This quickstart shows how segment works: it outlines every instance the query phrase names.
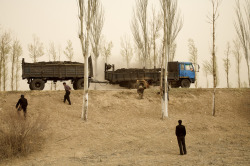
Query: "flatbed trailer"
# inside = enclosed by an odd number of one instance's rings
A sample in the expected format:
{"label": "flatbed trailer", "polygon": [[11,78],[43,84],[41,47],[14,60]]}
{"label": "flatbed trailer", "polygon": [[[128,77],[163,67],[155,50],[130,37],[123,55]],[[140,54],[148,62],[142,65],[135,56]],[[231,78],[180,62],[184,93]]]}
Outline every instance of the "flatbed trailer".
{"label": "flatbed trailer", "polygon": [[[64,81],[71,80],[74,89],[83,89],[84,87],[84,63],[66,61],[44,62],[30,63],[26,63],[23,58],[22,61],[22,79],[28,79],[27,83],[28,83],[31,90],[43,90],[47,81],[51,81],[55,82],[60,81]],[[91,58],[89,58],[89,74],[88,76],[90,80],[93,76],[93,73],[92,62]]]}

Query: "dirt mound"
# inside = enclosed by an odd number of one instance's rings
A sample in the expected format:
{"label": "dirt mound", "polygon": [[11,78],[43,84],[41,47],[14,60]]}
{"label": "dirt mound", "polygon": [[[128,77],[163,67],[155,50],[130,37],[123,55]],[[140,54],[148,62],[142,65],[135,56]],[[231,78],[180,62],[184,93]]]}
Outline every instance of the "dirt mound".
{"label": "dirt mound", "polygon": [[[81,115],[82,101],[82,91],[72,91],[71,95],[72,105],[63,103],[64,91],[32,91],[22,92],[29,101],[28,112],[28,118],[31,118],[40,113],[47,117],[47,129],[43,132],[46,137],[46,142],[41,150],[22,158],[5,160],[0,165],[66,165],[157,165],[250,165],[250,132],[250,89],[218,89],[216,99],[216,117],[211,116],[212,96],[212,89],[171,89],[170,93],[169,110],[169,117],[163,120],[160,119],[161,115],[161,101],[156,89],[146,89],[144,99],[139,100],[135,90],[102,90],[98,91],[90,90],[89,97],[89,103],[88,122],[84,122],[80,119]],[[20,95],[20,92],[0,92],[0,115],[5,111],[15,111],[15,105]],[[180,156],[177,142],[175,134],[175,127],[179,119],[182,119],[183,123],[186,127],[187,131],[186,141],[188,154],[184,156]]]}

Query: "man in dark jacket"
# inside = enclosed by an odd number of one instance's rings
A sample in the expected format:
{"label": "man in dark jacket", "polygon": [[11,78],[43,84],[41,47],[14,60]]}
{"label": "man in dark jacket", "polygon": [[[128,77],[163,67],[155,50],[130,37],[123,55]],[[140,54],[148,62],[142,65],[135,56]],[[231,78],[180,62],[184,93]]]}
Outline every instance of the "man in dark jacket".
{"label": "man in dark jacket", "polygon": [[65,81],[63,84],[65,89],[65,93],[66,92],[64,96],[64,104],[66,100],[70,103],[68,104],[71,105],[70,96],[69,98],[71,88],[67,85],[66,85]]}
{"label": "man in dark jacket", "polygon": [[180,120],[178,121],[179,125],[176,126],[176,133],[175,131],[177,138],[180,151],[180,155],[183,155],[183,151],[185,155],[187,153],[185,143],[186,130],[184,125],[182,125],[182,120]]}
{"label": "man in dark jacket", "polygon": [[21,97],[18,101],[16,105],[16,108],[19,108],[16,110],[21,111],[22,109],[24,113],[24,117],[26,117],[27,108],[28,104],[28,102],[26,98],[24,98],[24,95],[21,95]]}

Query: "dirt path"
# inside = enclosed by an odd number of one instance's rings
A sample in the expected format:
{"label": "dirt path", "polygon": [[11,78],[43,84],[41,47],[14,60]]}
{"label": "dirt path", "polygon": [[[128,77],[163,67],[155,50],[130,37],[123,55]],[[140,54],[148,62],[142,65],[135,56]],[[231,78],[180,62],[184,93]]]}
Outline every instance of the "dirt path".
{"label": "dirt path", "polygon": [[[211,117],[212,89],[172,89],[170,93],[169,112],[169,117],[162,121],[161,118],[161,101],[156,89],[145,90],[145,96],[143,100],[139,100],[135,90],[106,90],[97,91],[91,90],[89,97],[89,107],[88,122],[84,122],[80,119],[82,102],[82,91],[72,91],[71,98],[73,104],[71,106],[61,102],[65,91],[30,91],[24,92],[30,104],[28,108],[29,119],[35,116],[39,113],[43,114],[48,120],[47,128],[44,132],[46,141],[41,150],[33,153],[26,157],[11,159],[3,161],[0,165],[18,165],[22,166],[31,165],[39,166],[48,165],[71,165],[75,166],[80,165],[137,165],[141,166],[150,165],[191,165],[250,165],[250,89],[218,89],[216,99],[216,117]],[[175,127],[179,119],[182,119],[187,131],[186,141],[188,154],[184,156],[179,155],[178,145],[175,134]],[[19,97],[20,92],[0,92],[0,113],[7,111],[14,111],[13,107]]]}

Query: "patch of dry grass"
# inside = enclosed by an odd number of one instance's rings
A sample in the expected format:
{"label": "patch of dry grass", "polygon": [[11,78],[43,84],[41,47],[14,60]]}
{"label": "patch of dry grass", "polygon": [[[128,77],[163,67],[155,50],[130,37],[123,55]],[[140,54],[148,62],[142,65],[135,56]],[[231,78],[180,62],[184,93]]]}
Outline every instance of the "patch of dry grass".
{"label": "patch of dry grass", "polygon": [[0,160],[1,160],[14,157],[25,156],[30,153],[32,152],[40,149],[45,140],[43,136],[43,132],[47,123],[46,123],[45,119],[40,116],[34,117],[29,117],[25,118],[22,115],[12,111],[6,112],[2,111],[1,113],[0,136]]}

